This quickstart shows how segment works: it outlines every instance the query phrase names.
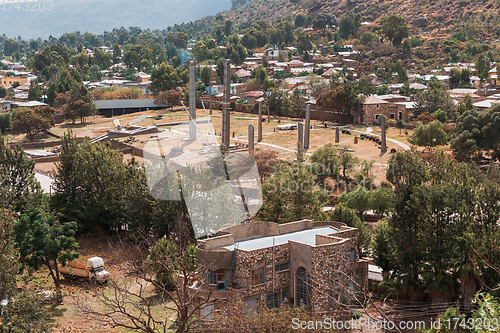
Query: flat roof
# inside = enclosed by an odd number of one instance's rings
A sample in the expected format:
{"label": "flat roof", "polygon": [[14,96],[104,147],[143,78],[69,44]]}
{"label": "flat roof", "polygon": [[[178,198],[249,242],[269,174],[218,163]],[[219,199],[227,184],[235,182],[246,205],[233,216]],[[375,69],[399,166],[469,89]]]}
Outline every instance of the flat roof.
{"label": "flat roof", "polygon": [[147,108],[162,107],[165,105],[159,104],[155,104],[153,99],[122,99],[118,100],[94,100],[94,103],[97,109],[110,109],[115,108],[119,109],[124,108]]}
{"label": "flat roof", "polygon": [[238,244],[238,249],[241,250],[250,251],[274,246],[273,245],[273,238],[275,246],[285,244],[290,241],[294,241],[311,245],[316,245],[316,235],[330,235],[338,232],[338,229],[331,227],[325,227],[321,228],[317,228],[305,230],[274,236],[261,237],[242,241],[237,241],[234,245],[224,246],[223,248],[233,251],[236,244]]}

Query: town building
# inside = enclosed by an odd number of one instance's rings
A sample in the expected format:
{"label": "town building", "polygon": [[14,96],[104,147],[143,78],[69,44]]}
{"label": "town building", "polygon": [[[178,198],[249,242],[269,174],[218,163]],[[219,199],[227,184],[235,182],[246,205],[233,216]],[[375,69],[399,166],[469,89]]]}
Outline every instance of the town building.
{"label": "town building", "polygon": [[22,85],[28,82],[28,78],[27,77],[13,76],[7,76],[5,77],[1,77],[0,80],[0,85],[5,86],[11,86],[16,82],[20,85]]}
{"label": "town building", "polygon": [[195,281],[190,290],[202,299],[209,298],[210,302],[200,311],[201,318],[211,319],[216,312],[230,311],[230,306],[240,301],[251,311],[263,306],[274,308],[286,305],[295,307],[302,306],[316,314],[330,314],[338,310],[342,304],[347,304],[367,286],[368,261],[359,258],[357,248],[358,230],[339,222],[316,222],[309,219],[285,224],[279,224],[272,222],[252,222],[224,228],[219,232],[218,236],[198,241],[198,264],[201,271],[201,281]]}
{"label": "town building", "polygon": [[381,96],[386,99],[374,96],[368,96],[362,103],[362,115],[354,115],[354,123],[363,123],[371,125],[377,120],[380,115],[385,115],[387,119],[391,119],[408,121],[409,115],[409,109],[406,107],[404,102],[396,98],[390,98],[396,96],[394,95]]}

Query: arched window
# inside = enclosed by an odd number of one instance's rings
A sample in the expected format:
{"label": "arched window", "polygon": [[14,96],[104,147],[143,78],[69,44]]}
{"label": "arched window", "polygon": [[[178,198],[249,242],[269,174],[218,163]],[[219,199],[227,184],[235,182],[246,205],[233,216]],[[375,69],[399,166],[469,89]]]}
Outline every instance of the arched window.
{"label": "arched window", "polygon": [[296,306],[303,306],[308,309],[310,305],[310,280],[306,270],[303,268],[299,268],[296,273]]}

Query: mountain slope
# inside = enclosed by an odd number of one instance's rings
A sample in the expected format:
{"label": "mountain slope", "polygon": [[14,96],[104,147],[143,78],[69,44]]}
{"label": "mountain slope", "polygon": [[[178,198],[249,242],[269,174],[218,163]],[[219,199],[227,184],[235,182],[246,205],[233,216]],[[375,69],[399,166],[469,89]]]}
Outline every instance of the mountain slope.
{"label": "mountain slope", "polygon": [[500,5],[496,0],[362,0],[301,0],[294,5],[290,0],[254,0],[239,8],[221,13],[225,18],[232,20],[235,25],[252,22],[261,19],[273,21],[280,17],[293,17],[299,12],[313,16],[321,12],[334,13],[338,19],[347,11],[351,10],[360,13],[364,20],[375,22],[381,17],[394,14],[404,17],[411,28],[417,30],[421,33],[438,37],[445,37],[456,27],[466,31],[472,27],[466,25],[471,20],[471,16],[475,15],[477,24],[482,30],[477,32],[479,38],[486,37],[483,33],[495,31],[500,22],[498,18]]}
{"label": "mountain slope", "polygon": [[[39,11],[23,11],[23,7],[16,8],[7,3],[5,11],[3,11],[3,1],[1,1],[0,8],[3,12],[0,22],[0,32],[10,37],[20,36],[25,39],[41,37],[46,38],[50,35],[57,37],[63,33],[76,31],[98,33],[115,28],[134,26],[155,29],[164,29],[172,25],[195,20],[207,15],[214,15],[231,7],[231,0],[152,0],[148,1],[138,0],[53,0],[53,11],[40,11],[38,7],[34,7]],[[6,0],[10,2],[19,0]],[[50,0],[44,0],[46,4]]]}

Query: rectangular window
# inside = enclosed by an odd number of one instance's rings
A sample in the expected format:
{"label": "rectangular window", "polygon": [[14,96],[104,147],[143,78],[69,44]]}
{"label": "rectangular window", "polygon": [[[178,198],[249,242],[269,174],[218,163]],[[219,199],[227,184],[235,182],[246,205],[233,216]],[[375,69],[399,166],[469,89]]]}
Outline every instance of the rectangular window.
{"label": "rectangular window", "polygon": [[395,114],[393,113],[390,114],[390,119],[395,119]]}
{"label": "rectangular window", "polygon": [[209,274],[209,284],[217,284],[225,282],[225,277],[224,270],[220,270],[216,271],[211,271]]}
{"label": "rectangular window", "polygon": [[259,305],[260,301],[260,297],[258,296],[256,296],[245,300],[245,309],[251,312],[257,312]]}
{"label": "rectangular window", "polygon": [[350,252],[350,262],[354,262],[355,260],[355,249],[351,249]]}
{"label": "rectangular window", "polygon": [[279,298],[279,293],[271,293],[267,295],[267,306],[270,308],[279,308],[279,303],[280,305]]}
{"label": "rectangular window", "polygon": [[282,303],[285,304],[289,302],[289,294],[288,289],[283,289],[282,292]]}
{"label": "rectangular window", "polygon": [[201,307],[200,308],[200,318],[203,319],[209,320],[213,320],[215,307],[213,303],[208,303]]}
{"label": "rectangular window", "polygon": [[288,270],[289,268],[289,262],[284,262],[282,263],[276,264],[275,267],[275,272],[279,272],[281,271]]}
{"label": "rectangular window", "polygon": [[260,269],[254,270],[252,271],[251,282],[252,285],[255,285],[264,283],[264,269],[262,268]]}

